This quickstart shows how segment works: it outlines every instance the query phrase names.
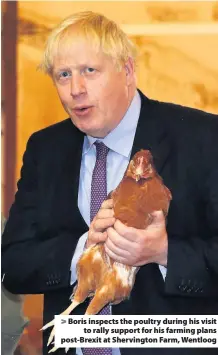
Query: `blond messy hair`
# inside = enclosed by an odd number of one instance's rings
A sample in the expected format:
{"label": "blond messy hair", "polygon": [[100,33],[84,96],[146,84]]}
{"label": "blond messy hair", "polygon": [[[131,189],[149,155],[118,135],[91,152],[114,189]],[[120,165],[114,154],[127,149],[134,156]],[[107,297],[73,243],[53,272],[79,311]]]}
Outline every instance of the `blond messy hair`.
{"label": "blond messy hair", "polygon": [[117,69],[120,70],[123,64],[127,61],[129,57],[132,58],[134,63],[135,63],[137,53],[136,48],[127,36],[116,23],[112,21],[100,14],[89,11],[85,11],[74,14],[64,20],[55,28],[53,30],[48,38],[44,52],[42,61],[39,67],[41,70],[50,75],[52,74],[54,58],[64,50],[69,49],[73,40],[79,40],[79,38],[86,38],[91,45],[93,45],[96,51],[101,50],[105,54],[115,61]]}

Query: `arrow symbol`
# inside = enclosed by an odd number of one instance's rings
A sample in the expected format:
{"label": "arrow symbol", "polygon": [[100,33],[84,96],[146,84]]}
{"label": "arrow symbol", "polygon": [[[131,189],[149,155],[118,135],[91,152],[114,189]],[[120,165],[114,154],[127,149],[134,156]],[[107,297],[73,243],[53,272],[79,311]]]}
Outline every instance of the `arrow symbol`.
{"label": "arrow symbol", "polygon": [[61,320],[61,324],[65,324],[66,322],[66,320],[62,319]]}

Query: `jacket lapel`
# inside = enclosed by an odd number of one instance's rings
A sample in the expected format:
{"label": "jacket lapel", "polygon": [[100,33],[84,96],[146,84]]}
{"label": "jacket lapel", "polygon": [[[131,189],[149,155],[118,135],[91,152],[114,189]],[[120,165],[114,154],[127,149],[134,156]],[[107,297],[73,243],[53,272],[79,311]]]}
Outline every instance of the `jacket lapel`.
{"label": "jacket lapel", "polygon": [[62,222],[73,229],[78,228],[87,230],[87,226],[79,211],[78,206],[78,196],[79,184],[80,170],[82,155],[82,151],[84,138],[84,134],[80,131],[73,125],[69,118],[69,126],[65,136],[65,142],[64,140],[59,162],[60,164],[60,172],[57,191],[56,194],[59,193],[59,200],[62,201],[61,206],[59,206],[59,213],[60,213]]}
{"label": "jacket lapel", "polygon": [[167,159],[170,152],[170,148],[168,138],[167,140],[168,135],[165,127],[161,118],[161,113],[158,109],[160,105],[156,102],[147,98],[139,91],[141,99],[141,110],[138,124],[135,136],[132,150],[131,154],[131,158],[138,151],[142,149],[147,149],[151,151],[154,161],[155,166],[159,174],[160,174],[165,164]]}

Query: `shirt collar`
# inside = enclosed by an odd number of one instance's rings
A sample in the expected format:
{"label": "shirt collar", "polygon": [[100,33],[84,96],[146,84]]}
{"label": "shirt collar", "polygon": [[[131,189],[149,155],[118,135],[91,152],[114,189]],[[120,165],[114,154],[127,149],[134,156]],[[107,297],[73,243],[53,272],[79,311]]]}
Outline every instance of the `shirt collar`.
{"label": "shirt collar", "polygon": [[137,90],[130,105],[123,118],[114,130],[110,132],[107,136],[102,139],[96,138],[89,136],[85,136],[83,150],[83,154],[87,153],[92,146],[96,141],[100,141],[104,143],[108,147],[112,150],[128,158],[130,155],[137,126],[138,121],[140,113],[141,105],[141,99],[139,94]]}

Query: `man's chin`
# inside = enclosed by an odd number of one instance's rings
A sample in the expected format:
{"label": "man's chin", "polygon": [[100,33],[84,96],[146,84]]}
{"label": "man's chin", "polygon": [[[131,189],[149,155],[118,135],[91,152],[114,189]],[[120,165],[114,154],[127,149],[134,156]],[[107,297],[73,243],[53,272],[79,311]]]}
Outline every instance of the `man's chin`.
{"label": "man's chin", "polygon": [[81,131],[87,135],[92,137],[95,138],[103,138],[107,135],[106,134],[105,132],[101,130],[91,129],[80,129]]}
{"label": "man's chin", "polygon": [[109,130],[106,130],[106,127],[95,126],[92,124],[89,125],[88,122],[79,122],[75,120],[75,119],[71,117],[71,120],[74,125],[82,132],[85,134],[95,138],[104,138],[109,132]]}
{"label": "man's chin", "polygon": [[99,127],[92,127],[79,124],[75,124],[75,122],[72,123],[79,129],[79,130],[87,135],[91,136],[95,138],[104,138],[106,136],[105,129],[103,129]]}

